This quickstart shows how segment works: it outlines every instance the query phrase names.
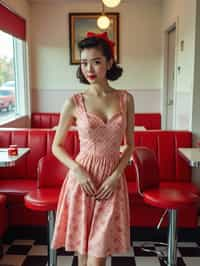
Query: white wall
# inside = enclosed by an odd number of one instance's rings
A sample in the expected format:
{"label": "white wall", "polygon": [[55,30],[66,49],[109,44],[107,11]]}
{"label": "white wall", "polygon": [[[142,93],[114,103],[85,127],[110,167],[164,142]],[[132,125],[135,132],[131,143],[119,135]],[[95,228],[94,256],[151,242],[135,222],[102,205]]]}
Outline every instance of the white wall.
{"label": "white wall", "polygon": [[1,2],[6,4],[10,9],[14,11],[19,15],[28,20],[29,20],[30,16],[30,11],[29,7],[30,9],[29,3],[25,0],[1,0]]}
{"label": "white wall", "polygon": [[[176,61],[175,78],[176,82],[175,95],[176,99],[175,114],[175,129],[187,129],[191,130],[192,120],[192,109],[194,78],[194,57],[195,53],[194,49],[195,45],[195,30],[196,8],[196,0],[163,0],[161,5],[162,15],[162,42],[164,48],[164,32],[172,25],[177,21],[177,26]],[[184,42],[184,49],[182,52],[180,49],[180,43],[182,39]],[[163,51],[163,59],[164,57],[164,49]],[[180,71],[178,71],[178,67],[180,67]],[[164,95],[164,92],[161,94]]]}
{"label": "white wall", "polygon": [[[60,110],[65,98],[77,90],[81,90],[85,88],[76,78],[76,72],[77,66],[73,66],[69,64],[69,45],[68,12],[98,12],[102,9],[99,1],[89,0],[84,0],[84,6],[82,0],[73,0],[41,1],[37,1],[32,1],[31,10],[31,15],[32,21],[31,28],[32,32],[31,39],[31,70],[32,97],[33,111],[52,111],[56,112]],[[160,112],[161,67],[161,23],[160,0],[126,0],[121,3],[118,8],[109,11],[120,13],[120,63],[124,70],[123,77],[111,84],[117,88],[134,89],[136,108],[136,112]],[[52,103],[51,107],[49,103]]]}

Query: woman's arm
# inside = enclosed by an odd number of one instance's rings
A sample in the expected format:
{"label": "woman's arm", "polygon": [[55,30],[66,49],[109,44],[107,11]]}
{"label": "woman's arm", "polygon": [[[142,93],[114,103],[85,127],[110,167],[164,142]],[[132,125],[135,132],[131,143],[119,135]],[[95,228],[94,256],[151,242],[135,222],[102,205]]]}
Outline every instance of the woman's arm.
{"label": "woman's arm", "polygon": [[133,136],[134,128],[134,99],[132,95],[128,93],[127,102],[127,126],[125,134],[126,144],[122,147],[124,148],[118,165],[114,171],[112,175],[119,177],[123,172],[128,163],[129,160],[132,155],[134,147],[134,140]]}
{"label": "woman's arm", "polygon": [[70,169],[74,170],[78,167],[78,163],[72,159],[72,157],[65,151],[64,144],[67,132],[69,129],[75,117],[75,104],[72,98],[72,97],[68,99],[67,99],[65,103],[61,112],[59,123],[56,129],[56,132],[52,146],[52,151],[55,156],[65,165]]}
{"label": "woman's arm", "polygon": [[79,165],[77,161],[72,158],[65,150],[64,146],[64,142],[66,137],[66,134],[71,125],[73,120],[75,117],[75,108],[76,108],[72,97],[68,100],[67,100],[61,113],[61,115],[52,146],[52,151],[55,156],[74,173],[76,179],[79,183],[81,187],[81,188],[87,195],[92,196],[94,195],[96,190],[95,186],[90,178],[89,174]]}

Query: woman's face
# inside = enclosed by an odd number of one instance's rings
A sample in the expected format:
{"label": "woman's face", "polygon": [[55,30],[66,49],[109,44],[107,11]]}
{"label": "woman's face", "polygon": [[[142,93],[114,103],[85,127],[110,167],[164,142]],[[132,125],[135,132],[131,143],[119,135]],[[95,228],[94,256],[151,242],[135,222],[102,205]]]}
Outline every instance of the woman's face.
{"label": "woman's face", "polygon": [[81,70],[85,78],[90,84],[101,83],[101,82],[106,80],[106,73],[109,68],[110,70],[111,64],[111,63],[107,61],[105,56],[103,55],[101,50],[96,48],[86,48],[82,50],[81,55]]}

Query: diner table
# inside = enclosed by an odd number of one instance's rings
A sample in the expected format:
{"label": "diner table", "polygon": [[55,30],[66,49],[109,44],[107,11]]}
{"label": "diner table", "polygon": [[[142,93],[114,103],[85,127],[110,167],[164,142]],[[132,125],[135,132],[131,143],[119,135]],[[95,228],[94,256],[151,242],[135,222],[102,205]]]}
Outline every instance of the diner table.
{"label": "diner table", "polygon": [[178,150],[181,156],[187,161],[188,161],[189,165],[192,167],[196,168],[200,168],[200,147],[194,147],[192,148],[179,148]]}
{"label": "diner table", "polygon": [[8,155],[8,148],[0,148],[0,167],[11,167],[15,166],[16,162],[26,155],[30,150],[30,148],[26,148],[28,147],[24,148],[18,148],[18,154],[16,155]]}
{"label": "diner table", "polygon": [[192,167],[192,180],[194,184],[198,187],[199,191],[198,195],[200,195],[200,187],[199,178],[200,160],[200,147],[192,147],[190,148],[179,148],[178,150],[183,159],[187,161],[190,167]]}
{"label": "diner table", "polygon": [[143,126],[134,126],[134,130],[137,131],[146,131],[147,129]]}

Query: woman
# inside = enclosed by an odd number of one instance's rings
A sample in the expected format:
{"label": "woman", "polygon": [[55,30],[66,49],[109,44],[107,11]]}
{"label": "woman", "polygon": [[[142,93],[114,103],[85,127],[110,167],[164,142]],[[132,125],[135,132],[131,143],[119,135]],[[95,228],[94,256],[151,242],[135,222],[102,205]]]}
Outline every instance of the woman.
{"label": "woman", "polygon": [[[106,33],[98,34],[92,33],[88,33],[86,38],[82,40],[79,44],[81,58],[80,65],[77,72],[77,76],[82,83],[88,84],[87,89],[83,92],[74,94],[71,98],[67,100],[64,106],[54,140],[52,149],[55,156],[70,169],[63,184],[59,200],[56,218],[54,236],[52,242],[52,248],[58,248],[64,246],[67,251],[77,251],[79,259],[79,266],[105,266],[107,256],[117,253],[129,252],[130,246],[130,222],[128,193],[126,179],[123,172],[133,151],[133,129],[134,101],[132,95],[125,90],[116,90],[109,85],[108,80],[116,80],[122,75],[122,69],[115,63],[113,49],[114,43],[109,40]],[[80,141],[80,151],[76,158],[72,159],[63,148],[64,139],[67,131],[75,119]],[[126,140],[126,144],[123,152],[120,157],[120,146],[123,140],[123,136]]]}

